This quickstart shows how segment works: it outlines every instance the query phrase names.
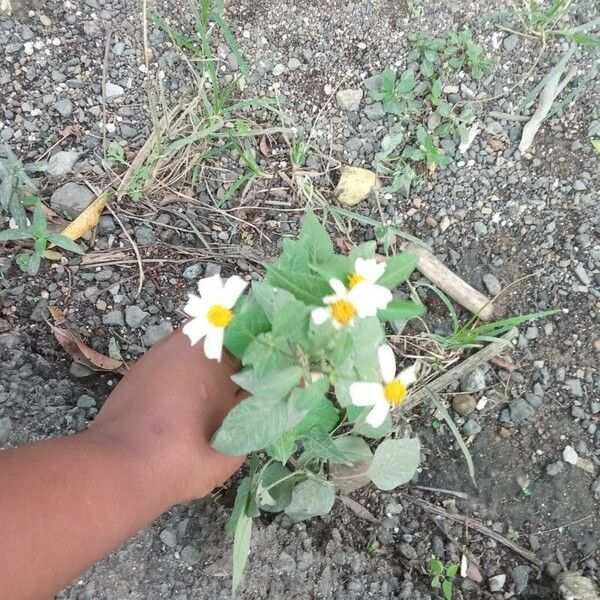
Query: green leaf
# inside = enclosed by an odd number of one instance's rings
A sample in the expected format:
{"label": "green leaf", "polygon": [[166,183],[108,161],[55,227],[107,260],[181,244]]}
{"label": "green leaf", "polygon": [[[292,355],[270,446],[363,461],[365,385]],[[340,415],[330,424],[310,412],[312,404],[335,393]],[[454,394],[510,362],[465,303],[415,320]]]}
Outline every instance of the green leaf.
{"label": "green leaf", "polygon": [[339,366],[347,359],[353,348],[353,341],[352,334],[346,330],[339,330],[336,334],[328,350],[329,359],[334,366]]}
{"label": "green leaf", "polygon": [[360,410],[359,416],[354,419],[354,425],[352,431],[365,437],[372,439],[379,439],[390,434],[393,423],[389,413],[381,426],[375,428],[368,424],[365,420],[371,408],[364,409],[360,407],[353,406],[348,408]]}
{"label": "green leaf", "polygon": [[297,433],[293,428],[292,430],[285,432],[266,448],[267,453],[273,458],[285,464],[296,450],[296,443]]}
{"label": "green leaf", "polygon": [[349,255],[350,261],[353,266],[357,258],[369,259],[374,257],[375,255],[377,245],[375,241],[371,240],[360,244],[352,249]]}
{"label": "green leaf", "polygon": [[306,415],[299,424],[295,426],[294,430],[297,436],[299,437],[310,430],[314,427],[319,426],[328,431],[333,430],[338,423],[340,419],[339,413],[331,401],[323,396],[314,407],[310,409]]}
{"label": "green leaf", "polygon": [[443,571],[443,566],[441,562],[437,559],[432,558],[429,563],[431,572],[435,575],[441,575]]}
{"label": "green leaf", "polygon": [[289,505],[292,495],[292,490],[294,483],[294,479],[290,477],[291,473],[283,464],[276,462],[269,464],[263,472],[257,488],[257,501],[260,508],[270,512],[281,512]]}
{"label": "green leaf", "polygon": [[406,321],[410,319],[420,317],[424,315],[426,311],[424,305],[405,300],[393,299],[388,305],[386,309],[380,310],[378,312],[378,318],[382,321]]}
{"label": "green leaf", "polygon": [[351,359],[361,379],[368,381],[378,381],[380,377],[380,369],[377,351],[380,345],[384,344],[385,336],[383,328],[377,317],[369,317],[364,319],[360,319],[356,321],[354,327],[348,329],[353,338],[353,347]]}
{"label": "green leaf", "polygon": [[251,369],[244,369],[238,373],[232,376],[232,380],[245,390],[257,396],[262,396],[271,400],[275,400],[283,398],[298,384],[303,372],[301,367],[297,366],[293,366],[274,373],[270,373],[269,376],[262,376]]}
{"label": "green leaf", "polygon": [[0,242],[4,241],[17,240],[34,239],[34,237],[28,229],[23,229],[20,228],[16,229],[8,229],[0,232]]}
{"label": "green leaf", "polygon": [[300,412],[304,412],[316,409],[319,407],[329,388],[328,378],[324,377],[302,387],[297,387],[293,389],[290,395],[289,400],[290,405]]}
{"label": "green leaf", "polygon": [[267,267],[267,281],[273,286],[287,290],[293,294],[295,298],[309,305],[316,306],[322,305],[322,298],[333,293],[327,281],[317,276],[290,270],[285,270],[271,265]]}
{"label": "green leaf", "polygon": [[348,256],[336,254],[330,257],[327,261],[321,264],[310,263],[311,269],[321,276],[324,280],[328,281],[332,278],[336,278],[345,283],[347,282],[348,277],[353,270],[353,263]]}
{"label": "green leaf", "polygon": [[36,235],[44,235],[46,231],[47,227],[47,223],[46,219],[41,202],[37,202],[34,207],[33,211],[32,222],[32,232]]}
{"label": "green leaf", "polygon": [[247,476],[242,480],[238,486],[232,512],[228,520],[225,528],[228,533],[234,534],[240,515],[246,511],[251,488],[251,477]]}
{"label": "green leaf", "polygon": [[599,155],[600,153],[600,139],[593,139],[595,140],[591,140],[592,145],[595,150]]}
{"label": "green leaf", "polygon": [[324,481],[323,482],[312,479],[308,479],[297,484],[293,489],[291,502],[285,510],[285,512],[292,521],[296,522],[327,514],[331,509],[335,501],[335,489],[333,485]]}
{"label": "green leaf", "polygon": [[308,272],[309,256],[308,248],[298,240],[292,240],[288,238],[283,240],[282,245],[283,250],[279,259],[272,265],[281,268],[301,272]]}
{"label": "green leaf", "polygon": [[337,447],[328,431],[317,425],[304,434],[302,441],[306,452],[314,456],[337,463],[347,465],[351,464]]}
{"label": "green leaf", "polygon": [[408,279],[416,267],[419,259],[418,255],[407,253],[402,253],[391,256],[386,259],[386,267],[384,272],[377,282],[380,285],[393,289],[403,282]]}
{"label": "green leaf", "polygon": [[349,435],[344,435],[334,439],[334,444],[344,457],[346,461],[352,464],[371,459],[373,455],[367,443],[360,437]]}
{"label": "green leaf", "polygon": [[293,357],[283,352],[277,345],[277,341],[273,339],[272,333],[265,333],[260,335],[252,341],[244,353],[242,362],[244,366],[251,365],[258,376],[266,375],[271,371],[277,371],[291,366],[295,363]]}
{"label": "green leaf", "polygon": [[430,584],[432,588],[437,589],[438,589],[441,587],[440,580],[439,576],[434,576],[432,579]]}
{"label": "green leaf", "polygon": [[442,582],[442,590],[445,600],[452,600],[453,596],[453,586],[451,582],[447,580],[446,580]]}
{"label": "green leaf", "polygon": [[406,438],[404,439],[387,439],[381,442],[375,452],[372,462],[366,474],[380,490],[391,490],[411,480],[420,462],[420,443],[418,438]]}
{"label": "green leaf", "polygon": [[253,296],[241,296],[236,305],[234,311],[234,318],[230,325],[225,329],[224,340],[225,347],[235,356],[241,360],[249,344],[259,335],[270,329],[270,323],[261,307],[257,303]]}
{"label": "green leaf", "polygon": [[233,555],[232,586],[232,590],[235,591],[241,582],[249,554],[253,519],[249,517],[243,512],[238,519],[234,534]]}
{"label": "green leaf", "polygon": [[33,254],[29,256],[29,260],[27,266],[27,272],[31,277],[37,274],[41,265],[41,255],[37,253],[33,253]]}
{"label": "green leaf", "polygon": [[84,254],[84,250],[75,242],[69,238],[60,234],[54,233],[48,234],[48,240],[54,244],[66,250],[80,255]]}
{"label": "green leaf", "polygon": [[316,263],[324,263],[328,261],[334,253],[331,239],[325,228],[313,212],[312,210],[307,210],[300,233],[300,240],[308,250],[309,262]]}
{"label": "green leaf", "polygon": [[16,258],[15,262],[22,272],[27,273],[29,268],[30,254],[24,252],[19,254]]}
{"label": "green leaf", "polygon": [[452,578],[456,577],[457,573],[458,573],[459,565],[457,564],[453,564],[449,566],[448,566],[446,570],[446,573],[447,577]]}

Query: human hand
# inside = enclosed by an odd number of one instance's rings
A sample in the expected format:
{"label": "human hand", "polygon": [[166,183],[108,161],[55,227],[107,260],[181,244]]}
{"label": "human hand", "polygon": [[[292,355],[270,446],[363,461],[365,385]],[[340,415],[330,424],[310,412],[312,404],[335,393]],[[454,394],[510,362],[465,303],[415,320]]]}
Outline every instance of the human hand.
{"label": "human hand", "polygon": [[243,397],[242,390],[230,379],[238,367],[236,361],[225,351],[221,362],[207,359],[204,354],[203,343],[191,346],[188,338],[179,329],[154,347],[132,367],[108,398],[88,433],[113,440],[122,446],[125,452],[134,452],[140,457],[140,468],[148,470],[148,477],[154,478],[157,486],[165,496],[165,504],[170,505],[204,496],[221,484],[241,466],[245,458],[227,456],[210,447],[211,438],[227,414]]}

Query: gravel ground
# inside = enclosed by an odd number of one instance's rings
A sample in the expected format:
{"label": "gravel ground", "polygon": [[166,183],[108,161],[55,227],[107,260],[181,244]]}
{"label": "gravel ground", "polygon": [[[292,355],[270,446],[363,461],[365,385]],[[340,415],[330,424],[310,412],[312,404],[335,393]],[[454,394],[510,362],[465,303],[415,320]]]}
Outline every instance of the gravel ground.
{"label": "gravel ground", "polygon": [[[352,496],[375,516],[375,523],[361,519],[339,501],[330,516],[294,526],[285,517],[263,518],[256,530],[248,576],[240,598],[434,598],[425,565],[432,553],[449,563],[469,552],[479,568],[456,581],[457,598],[551,598],[561,569],[580,569],[592,579],[600,577],[600,392],[599,359],[600,259],[598,196],[600,169],[589,139],[600,138],[597,79],[591,80],[574,105],[545,123],[526,156],[517,150],[523,123],[489,118],[489,111],[511,112],[524,94],[546,73],[561,51],[561,42],[552,39],[536,65],[540,44],[499,30],[506,4],[473,0],[465,3],[376,0],[360,3],[243,1],[228,6],[227,14],[251,69],[244,97],[278,97],[291,122],[308,133],[321,152],[345,163],[369,167],[394,116],[381,116],[362,83],[388,66],[406,67],[409,31],[436,34],[468,26],[495,65],[473,90],[460,88],[454,101],[495,97],[476,106],[484,129],[464,155],[450,141],[442,147],[455,161],[435,171],[410,198],[382,196],[382,211],[428,243],[442,260],[478,289],[492,294],[516,281],[499,302],[498,314],[506,315],[560,307],[561,315],[522,328],[512,355],[515,371],[488,363],[452,388],[454,416],[474,455],[478,488],[471,483],[462,456],[446,427],[434,427],[431,413],[413,414],[408,426],[423,439],[424,460],[415,485],[388,494],[364,488]],[[95,374],[71,362],[47,330],[49,310],[97,350],[118,349],[125,360],[134,360],[180,322],[179,308],[197,276],[225,269],[257,276],[256,253],[274,254],[263,233],[275,244],[297,231],[297,213],[264,206],[242,212],[249,225],[225,218],[199,204],[122,205],[118,215],[147,258],[166,261],[146,263],[144,288],[138,296],[135,264],[55,264],[29,279],[16,270],[10,245],[0,250],[0,447],[85,429],[114,384],[115,376]],[[101,144],[118,141],[129,155],[139,149],[151,132],[140,14],[133,1],[13,2],[13,15],[0,18],[0,136],[25,162],[42,161],[59,151],[77,152],[75,163],[39,180],[41,194],[58,212],[78,214],[85,182],[108,181]],[[233,485],[208,500],[177,507],[84,575],[57,598],[105,600],[228,598],[231,542],[222,531],[235,494]],[[159,69],[159,104],[194,92],[188,65],[163,32],[149,24],[150,70]],[[431,506],[470,516],[539,557],[540,568],[493,538],[434,513]],[[116,219],[104,215],[94,237],[85,243],[91,253],[129,247]],[[191,192],[202,203],[223,197],[232,171],[222,177],[216,170]],[[289,202],[281,179],[257,182],[245,206],[260,205],[263,198]],[[158,12],[190,29],[190,20],[179,3],[156,2]],[[595,17],[593,0],[575,2],[569,22],[576,25]],[[338,90],[363,90],[357,110],[346,110],[335,97]],[[232,80],[238,65],[225,46],[219,46],[225,80]],[[595,57],[578,52],[574,60],[580,77],[589,72]],[[261,158],[270,173],[285,168],[285,155]],[[209,255],[199,238],[221,245],[221,254]],[[377,218],[377,207],[364,202],[356,209]],[[323,159],[313,152],[307,165],[320,171]],[[453,490],[463,495],[427,491],[423,486]],[[222,163],[240,172],[233,156]],[[434,316],[444,313],[431,298]],[[357,230],[353,241],[371,234]],[[531,70],[522,87],[514,86]],[[224,206],[237,207],[237,196]]]}

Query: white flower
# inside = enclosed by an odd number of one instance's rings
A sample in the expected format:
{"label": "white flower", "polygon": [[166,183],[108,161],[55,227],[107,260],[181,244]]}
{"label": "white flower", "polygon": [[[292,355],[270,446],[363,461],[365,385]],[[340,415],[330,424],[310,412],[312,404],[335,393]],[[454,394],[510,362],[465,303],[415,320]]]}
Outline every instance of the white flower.
{"label": "white flower", "polygon": [[200,339],[204,338],[204,349],[206,357],[220,361],[222,353],[224,330],[230,324],[234,315],[232,310],[237,300],[247,286],[246,282],[238,276],[232,276],[224,282],[218,274],[198,281],[200,297],[189,293],[189,299],[183,311],[193,318],[183,326],[183,331],[190,339],[192,345],[196,344]]}
{"label": "white flower", "polygon": [[363,318],[376,315],[378,310],[386,307],[392,299],[392,294],[388,289],[381,286],[354,285],[349,291],[340,280],[332,278],[329,282],[335,294],[323,297],[323,302],[326,306],[313,309],[311,315],[314,322],[319,325],[330,319],[336,329],[353,325],[356,318]]}
{"label": "white flower", "polygon": [[359,257],[355,260],[354,271],[348,278],[348,287],[351,289],[360,283],[376,284],[377,280],[382,276],[386,267],[385,261],[379,262],[374,258],[366,259]]}
{"label": "white flower", "polygon": [[359,406],[373,406],[366,418],[366,423],[376,428],[382,425],[392,407],[402,404],[407,397],[408,387],[416,381],[416,365],[414,364],[396,375],[396,361],[392,349],[387,345],[381,345],[378,351],[378,355],[382,377],[384,383],[374,382],[356,382],[351,385],[349,391],[353,405]]}

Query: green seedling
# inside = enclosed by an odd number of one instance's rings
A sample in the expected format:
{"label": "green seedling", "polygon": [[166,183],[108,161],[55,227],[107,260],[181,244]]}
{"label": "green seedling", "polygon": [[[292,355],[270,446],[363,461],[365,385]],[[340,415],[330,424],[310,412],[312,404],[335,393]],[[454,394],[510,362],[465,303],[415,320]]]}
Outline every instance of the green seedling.
{"label": "green seedling", "polygon": [[441,589],[443,595],[445,600],[452,600],[453,596],[453,582],[458,573],[459,568],[459,564],[451,564],[446,566],[433,555],[429,562],[429,568],[432,575],[431,586],[434,589]]}

